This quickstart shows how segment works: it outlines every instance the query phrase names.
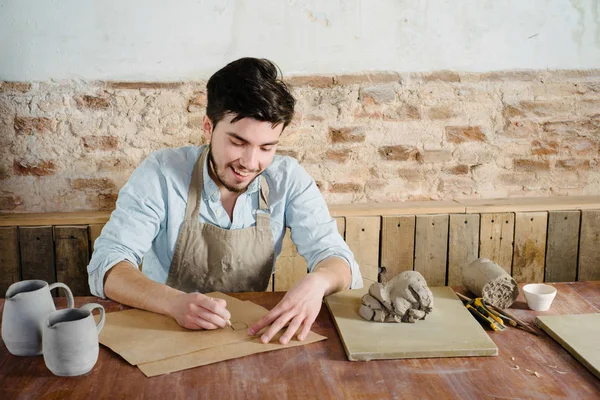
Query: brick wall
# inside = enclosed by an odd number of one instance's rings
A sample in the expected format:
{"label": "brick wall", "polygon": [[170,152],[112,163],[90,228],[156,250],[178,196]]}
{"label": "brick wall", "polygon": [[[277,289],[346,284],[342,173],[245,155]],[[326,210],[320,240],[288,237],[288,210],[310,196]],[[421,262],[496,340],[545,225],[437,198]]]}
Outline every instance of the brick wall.
{"label": "brick wall", "polygon": [[[298,101],[296,118],[282,136],[279,153],[296,157],[315,179],[329,203],[374,202],[438,199],[600,194],[600,70],[584,71],[538,71],[475,73],[440,72],[403,74],[383,73],[357,75],[293,77],[289,80]],[[0,82],[0,212],[43,212],[111,209],[114,205],[118,191],[135,167],[150,152],[161,148],[204,143],[200,129],[206,103],[205,82],[162,83],[146,82],[61,82]]]}

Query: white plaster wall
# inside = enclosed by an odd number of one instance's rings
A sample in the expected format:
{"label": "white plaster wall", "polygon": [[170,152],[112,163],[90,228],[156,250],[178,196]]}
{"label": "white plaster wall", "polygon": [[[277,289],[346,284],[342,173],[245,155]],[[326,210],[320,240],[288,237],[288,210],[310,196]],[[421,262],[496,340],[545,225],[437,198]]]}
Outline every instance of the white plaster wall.
{"label": "white plaster wall", "polygon": [[267,57],[278,63],[286,75],[365,72],[378,70],[409,71],[454,70],[475,72],[520,69],[591,69],[600,67],[600,0],[248,0],[47,0],[0,0],[0,80],[22,81],[54,79],[91,79],[167,81],[204,79],[227,62],[243,56]]}

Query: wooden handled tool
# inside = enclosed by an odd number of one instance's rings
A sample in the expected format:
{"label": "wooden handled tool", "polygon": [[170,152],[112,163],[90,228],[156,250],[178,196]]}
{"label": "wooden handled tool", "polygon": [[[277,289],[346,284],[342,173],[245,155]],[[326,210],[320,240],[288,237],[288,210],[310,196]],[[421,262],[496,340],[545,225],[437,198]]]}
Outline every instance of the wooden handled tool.
{"label": "wooden handled tool", "polygon": [[[537,332],[527,324],[510,313],[505,310],[501,310],[496,307],[492,306],[493,305],[486,304],[487,307],[497,313],[502,319],[506,321],[512,326],[517,328],[522,329],[537,336],[539,336]],[[458,297],[462,300],[467,302],[471,302],[473,300],[468,297],[457,292],[455,292]]]}
{"label": "wooden handled tool", "polygon": [[501,331],[506,329],[504,322],[499,316],[492,311],[487,308],[485,304],[481,298],[476,298],[469,301],[465,304],[466,308],[481,322],[488,326],[495,331]]}

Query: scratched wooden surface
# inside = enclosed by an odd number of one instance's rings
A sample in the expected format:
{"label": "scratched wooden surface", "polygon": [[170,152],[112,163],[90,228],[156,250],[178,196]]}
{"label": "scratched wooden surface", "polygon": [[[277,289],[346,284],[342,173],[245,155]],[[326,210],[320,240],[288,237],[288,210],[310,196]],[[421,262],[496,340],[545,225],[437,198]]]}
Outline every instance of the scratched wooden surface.
{"label": "scratched wooden surface", "polygon": [[[600,397],[600,380],[596,378],[557,343],[544,333],[538,337],[514,328],[498,333],[490,331],[490,335],[499,348],[500,356],[436,359],[391,360],[360,362],[348,362],[328,311],[323,307],[313,328],[315,332],[327,336],[328,340],[314,344],[256,355],[147,379],[136,367],[130,365],[113,352],[101,346],[98,363],[90,373],[84,376],[69,378],[54,377],[46,368],[42,357],[15,357],[0,342],[0,399],[119,398],[212,398],[362,398],[454,399],[512,398],[519,399],[596,399]],[[557,283],[558,295],[547,314],[574,314],[600,311],[600,281],[594,282]],[[284,294],[278,292],[233,294],[271,309]],[[540,313],[527,310],[522,294],[515,304],[513,312],[528,323]],[[125,308],[109,301],[100,301],[110,312]],[[78,306],[98,298],[76,298]],[[58,298],[57,304],[64,306],[64,298]],[[537,377],[525,369],[538,372],[541,376]]]}

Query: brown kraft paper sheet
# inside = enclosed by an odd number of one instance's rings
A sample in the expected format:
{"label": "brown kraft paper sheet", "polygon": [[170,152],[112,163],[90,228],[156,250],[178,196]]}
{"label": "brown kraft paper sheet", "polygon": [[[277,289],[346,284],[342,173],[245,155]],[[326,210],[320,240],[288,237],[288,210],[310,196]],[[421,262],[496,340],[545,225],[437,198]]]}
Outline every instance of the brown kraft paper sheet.
{"label": "brown kraft paper sheet", "polygon": [[104,327],[99,336],[99,342],[123,357],[128,362],[133,365],[160,360],[214,347],[252,340],[247,334],[247,328],[265,314],[268,310],[249,302],[245,302],[218,292],[206,294],[211,297],[227,300],[227,308],[231,314],[231,326],[215,330],[189,330],[178,325],[176,321],[170,317],[146,311],[135,309],[117,312],[107,313]]}
{"label": "brown kraft paper sheet", "polygon": [[193,331],[180,327],[172,318],[157,314],[140,310],[131,310],[107,313],[105,325],[100,335],[100,342],[120,355],[132,365],[137,365],[146,376],[150,377],[259,353],[303,345],[326,339],[326,337],[310,332],[302,343],[294,339],[284,346],[278,342],[282,331],[267,344],[260,343],[260,333],[252,337],[247,335],[247,328],[269,311],[251,301],[242,301],[221,293],[214,292],[206,295],[213,297],[227,300],[227,307],[231,314],[232,327],[208,331]]}
{"label": "brown kraft paper sheet", "polygon": [[311,331],[303,341],[292,340],[285,345],[279,344],[279,339],[282,334],[282,331],[272,339],[270,343],[264,344],[260,341],[259,337],[254,337],[249,341],[221,346],[202,350],[179,356],[153,362],[138,365],[138,367],[147,377],[151,377],[223,361],[248,356],[254,354],[282,349],[304,345],[327,339],[326,337],[317,334]]}

